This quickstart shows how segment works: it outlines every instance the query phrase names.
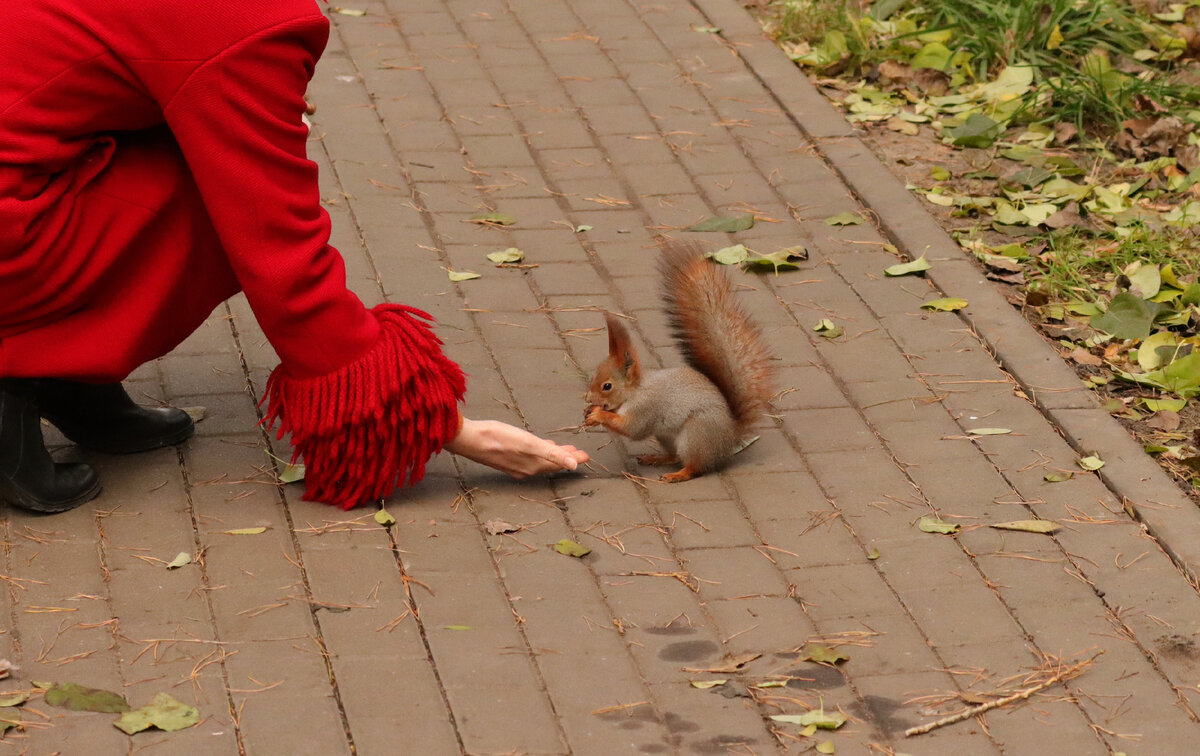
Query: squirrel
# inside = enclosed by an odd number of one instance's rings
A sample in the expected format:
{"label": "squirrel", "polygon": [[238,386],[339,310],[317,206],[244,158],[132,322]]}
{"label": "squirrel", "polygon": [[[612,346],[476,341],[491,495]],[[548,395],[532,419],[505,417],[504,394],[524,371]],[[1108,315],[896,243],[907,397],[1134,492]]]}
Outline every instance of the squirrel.
{"label": "squirrel", "polygon": [[665,453],[639,455],[638,462],[649,465],[682,465],[680,470],[661,476],[665,482],[682,482],[711,470],[731,456],[742,443],[749,427],[764,413],[771,393],[771,358],[758,325],[751,320],[736,297],[729,276],[694,245],[672,242],[664,244],[658,263],[662,297],[672,334],[687,365],[659,370],[643,370],[628,331],[616,315],[605,313],[610,355],[598,366],[585,397],[588,405],[584,426],[600,426],[635,440],[655,436]]}

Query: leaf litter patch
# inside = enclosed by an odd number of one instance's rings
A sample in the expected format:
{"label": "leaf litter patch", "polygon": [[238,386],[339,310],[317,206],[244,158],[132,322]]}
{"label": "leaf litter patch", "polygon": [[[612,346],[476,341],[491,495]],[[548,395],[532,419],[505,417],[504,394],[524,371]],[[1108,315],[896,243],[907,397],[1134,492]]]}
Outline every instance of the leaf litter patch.
{"label": "leaf litter patch", "polygon": [[[1055,346],[1102,402],[1195,498],[1200,486],[1200,372],[1200,276],[1200,90],[1192,84],[1200,67],[1200,5],[1149,6],[1099,1],[1056,5],[1052,24],[1025,2],[993,4],[882,0],[847,7],[838,15],[816,0],[762,3],[757,9],[763,26],[852,122],[864,129],[864,137],[992,279],[1007,287],[1008,298]],[[1065,482],[1070,473],[1048,474],[1045,482]],[[1155,407],[1159,400],[1183,401],[1183,406]]]}

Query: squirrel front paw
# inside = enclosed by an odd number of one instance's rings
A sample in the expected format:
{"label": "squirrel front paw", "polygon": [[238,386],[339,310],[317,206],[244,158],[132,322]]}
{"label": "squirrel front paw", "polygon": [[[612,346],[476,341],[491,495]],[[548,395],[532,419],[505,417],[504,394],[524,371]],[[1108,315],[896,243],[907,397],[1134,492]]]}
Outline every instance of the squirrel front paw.
{"label": "squirrel front paw", "polygon": [[602,425],[601,416],[602,418],[603,409],[598,405],[591,405],[585,409],[585,415],[584,426],[590,427]]}

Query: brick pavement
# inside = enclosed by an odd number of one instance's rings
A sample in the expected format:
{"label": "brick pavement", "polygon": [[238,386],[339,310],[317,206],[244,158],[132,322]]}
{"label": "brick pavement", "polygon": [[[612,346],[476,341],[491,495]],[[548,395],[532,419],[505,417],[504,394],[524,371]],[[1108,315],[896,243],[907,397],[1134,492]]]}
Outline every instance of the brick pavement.
{"label": "brick pavement", "polygon": [[[1185,754],[1195,752],[1200,599],[1185,575],[1197,516],[1128,456],[1110,459],[1111,471],[1048,485],[1045,472],[1073,468],[1081,443],[1114,444],[1110,421],[1037,353],[1037,338],[1006,321],[1005,304],[881,175],[879,166],[731,0],[458,0],[421,4],[355,1],[366,16],[331,14],[335,31],[311,90],[318,107],[310,149],[353,288],[369,303],[400,300],[434,313],[450,353],[470,374],[467,415],[512,421],[591,450],[596,462],[584,474],[517,483],[443,454],[421,485],[386,502],[397,526],[381,529],[367,508],[346,513],[300,500],[298,487],[275,485],[272,459],[289,451],[257,429],[255,404],[275,359],[242,299],[234,299],[179,349],[131,377],[133,393],[208,410],[192,442],[132,459],[95,457],[106,491],[94,505],[47,519],[6,511],[1,653],[21,666],[13,684],[56,679],[121,690],[138,706],[162,689],[201,708],[206,720],[192,730],[125,737],[107,717],[30,705],[27,729],[5,740],[31,753],[344,754],[798,754],[831,739],[838,753],[983,754]],[[757,441],[720,474],[673,486],[635,480],[630,445],[578,428],[587,373],[605,352],[599,309],[627,312],[652,364],[675,361],[652,280],[654,240],[713,213],[752,212],[761,220],[741,234],[687,234],[715,248],[737,241],[764,252],[804,243],[812,257],[799,271],[768,278],[736,274],[740,295],[774,344],[782,392]],[[1081,675],[1017,704],[907,740],[902,730],[937,717],[941,699],[981,701],[1048,660],[1078,661],[1102,653]],[[936,243],[932,279],[884,279],[890,241],[907,250],[924,234]],[[808,736],[768,717],[823,707],[850,717],[840,730]],[[964,317],[919,311],[936,287],[973,301]],[[985,525],[1037,516],[1063,525],[1055,536],[999,531]],[[799,649],[816,640],[850,656],[837,669],[804,661]],[[515,245],[536,268],[497,270],[483,255]],[[914,523],[931,512],[964,527],[955,537],[921,533]],[[482,211],[511,213],[519,222],[502,230],[465,222]],[[594,549],[581,561],[555,554],[548,546],[568,536]],[[848,210],[880,222],[832,228],[823,219]],[[845,327],[845,336],[827,341],[810,330],[824,316]],[[451,284],[444,268],[481,272],[481,279]],[[522,527],[516,534],[488,535],[493,518]],[[1012,427],[1012,435],[969,437],[970,428]],[[169,572],[164,564],[183,550],[197,562]],[[262,525],[258,536],[227,532]]]}

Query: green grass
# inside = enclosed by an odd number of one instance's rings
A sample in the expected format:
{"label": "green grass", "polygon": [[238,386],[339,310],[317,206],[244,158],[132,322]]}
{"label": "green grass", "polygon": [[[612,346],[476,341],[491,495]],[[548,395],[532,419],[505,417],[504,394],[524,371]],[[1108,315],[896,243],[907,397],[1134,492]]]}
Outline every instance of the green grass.
{"label": "green grass", "polygon": [[[1034,65],[1039,80],[1052,95],[1044,112],[1052,120],[1067,120],[1081,127],[1118,126],[1121,121],[1137,115],[1135,108],[1139,97],[1151,99],[1170,110],[1200,103],[1200,90],[1173,80],[1175,65],[1169,57],[1177,43],[1167,29],[1134,12],[1132,6],[1112,0],[1051,0],[1007,2],[990,0],[941,0],[917,4],[918,25],[954,31],[953,47],[971,55],[970,66],[978,79],[988,79],[1008,64]],[[1141,51],[1157,53],[1158,58],[1140,63],[1135,56]]]}
{"label": "green grass", "polygon": [[1134,262],[1140,261],[1160,266],[1170,263],[1177,277],[1192,280],[1200,269],[1200,250],[1196,249],[1194,238],[1190,234],[1170,229],[1153,230],[1143,227],[1135,227],[1128,236],[1100,235],[1072,229],[1046,235],[1047,249],[1025,268],[1030,290],[1042,291],[1053,300],[1073,300],[1092,301],[1109,298],[1108,286],[1112,286],[1121,272]]}
{"label": "green grass", "polygon": [[1133,5],[1119,0],[883,0],[774,0],[767,9],[769,31],[781,42],[795,43],[805,41],[817,48],[833,31],[844,36],[847,58],[840,66],[855,75],[868,74],[871,65],[886,60],[908,60],[929,41],[943,42],[957,56],[955,69],[946,71],[959,83],[988,80],[1009,65],[1033,65],[1038,88],[1021,112],[1025,120],[1066,121],[1102,137],[1114,134],[1123,120],[1146,114],[1138,109],[1151,101],[1170,111],[1186,111],[1200,106],[1200,89],[1179,80],[1175,59],[1182,51],[1182,43],[1168,25],[1136,11]]}

